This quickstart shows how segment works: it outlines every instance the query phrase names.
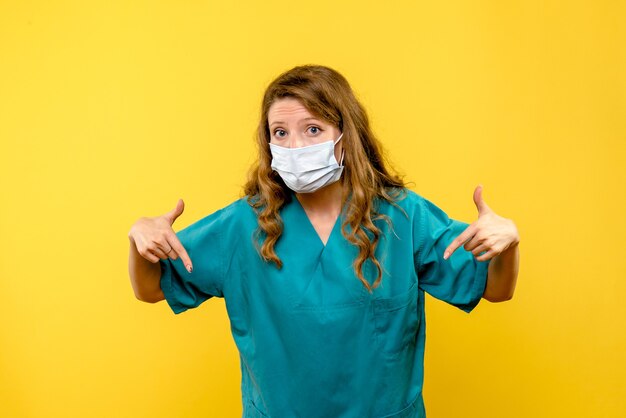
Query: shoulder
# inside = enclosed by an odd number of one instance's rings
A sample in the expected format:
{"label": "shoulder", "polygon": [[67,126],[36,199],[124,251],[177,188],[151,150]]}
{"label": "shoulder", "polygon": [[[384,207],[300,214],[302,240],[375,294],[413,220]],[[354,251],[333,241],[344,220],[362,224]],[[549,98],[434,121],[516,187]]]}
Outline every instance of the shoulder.
{"label": "shoulder", "polygon": [[234,218],[250,216],[250,215],[254,216],[255,214],[253,209],[248,201],[248,197],[244,196],[232,202],[231,203],[215,212],[220,216],[226,218]]}
{"label": "shoulder", "polygon": [[212,231],[216,233],[220,231],[226,230],[234,228],[239,228],[247,224],[256,223],[256,216],[252,208],[248,203],[246,197],[242,197],[221,208],[214,211],[197,220],[179,232],[185,233],[189,233],[193,231],[203,230],[207,232]]}
{"label": "shoulder", "polygon": [[439,214],[443,210],[431,200],[424,196],[416,192],[406,188],[402,189],[402,190],[401,196],[396,201],[397,204],[407,210],[419,215],[427,215],[431,213]]}
{"label": "shoulder", "polygon": [[393,202],[384,201],[380,207],[379,212],[390,216],[394,221],[399,220],[401,223],[405,221],[417,228],[422,228],[430,224],[436,224],[441,223],[446,224],[450,222],[447,213],[429,199],[418,193],[406,188],[400,189]]}
{"label": "shoulder", "polygon": [[407,216],[412,217],[423,209],[423,204],[428,201],[421,195],[414,191],[407,188],[403,188],[399,189],[396,189],[389,194],[394,198],[391,202],[381,198],[379,206],[381,212],[397,211],[404,212]]}

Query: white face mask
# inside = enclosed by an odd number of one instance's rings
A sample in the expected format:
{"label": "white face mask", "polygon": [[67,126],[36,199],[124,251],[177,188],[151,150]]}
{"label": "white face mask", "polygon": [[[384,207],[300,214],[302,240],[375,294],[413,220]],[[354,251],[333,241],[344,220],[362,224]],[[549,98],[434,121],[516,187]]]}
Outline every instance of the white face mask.
{"label": "white face mask", "polygon": [[[294,191],[300,193],[310,193],[339,180],[344,167],[337,163],[334,151],[334,147],[343,136],[343,132],[336,141],[327,141],[323,143],[297,148],[287,148],[270,143],[270,150],[273,158],[271,164],[272,169],[277,171],[287,186]],[[343,160],[343,149],[342,151],[341,163]]]}

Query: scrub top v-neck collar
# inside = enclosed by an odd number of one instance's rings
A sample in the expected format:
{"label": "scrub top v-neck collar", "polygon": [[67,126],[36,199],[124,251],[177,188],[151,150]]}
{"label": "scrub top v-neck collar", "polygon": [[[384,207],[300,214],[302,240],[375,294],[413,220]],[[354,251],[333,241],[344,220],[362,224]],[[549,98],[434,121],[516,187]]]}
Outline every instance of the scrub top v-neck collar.
{"label": "scrub top v-neck collar", "polygon": [[317,246],[321,246],[322,253],[332,243],[334,235],[336,235],[341,226],[342,219],[344,214],[344,207],[336,218],[325,245],[322,240],[322,239],[313,224],[301,203],[296,196],[295,192],[291,191],[289,196],[292,200],[291,204],[296,207],[296,211],[301,220],[302,223],[308,231],[308,235],[313,235],[314,239],[312,241],[317,241]]}

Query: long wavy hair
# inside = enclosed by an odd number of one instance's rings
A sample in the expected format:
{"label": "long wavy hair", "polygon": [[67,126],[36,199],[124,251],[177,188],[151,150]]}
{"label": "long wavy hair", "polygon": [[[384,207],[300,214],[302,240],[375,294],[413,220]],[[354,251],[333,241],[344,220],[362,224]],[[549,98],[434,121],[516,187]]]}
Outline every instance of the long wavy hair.
{"label": "long wavy hair", "polygon": [[[271,105],[277,100],[288,97],[297,99],[310,113],[343,131],[344,169],[342,176],[342,207],[346,208],[346,214],[341,229],[343,236],[360,250],[353,264],[356,275],[370,293],[382,281],[382,267],[374,255],[382,231],[372,222],[381,218],[390,223],[389,218],[377,212],[378,202],[383,199],[393,204],[404,190],[405,185],[401,177],[388,171],[383,160],[382,147],[372,131],[366,111],[354,94],[347,80],[337,71],[325,66],[313,65],[302,65],[293,68],[283,73],[270,83],[263,96],[259,123],[256,135],[259,157],[256,163],[251,167],[244,191],[249,203],[257,213],[259,226],[255,240],[260,255],[265,261],[274,263],[278,268],[282,268],[282,262],[275,252],[274,248],[282,233],[283,223],[279,212],[291,192],[280,177],[271,167],[272,158],[269,146],[271,136],[268,124],[268,112]],[[364,266],[369,259],[375,267],[378,274],[372,286],[364,276]]]}

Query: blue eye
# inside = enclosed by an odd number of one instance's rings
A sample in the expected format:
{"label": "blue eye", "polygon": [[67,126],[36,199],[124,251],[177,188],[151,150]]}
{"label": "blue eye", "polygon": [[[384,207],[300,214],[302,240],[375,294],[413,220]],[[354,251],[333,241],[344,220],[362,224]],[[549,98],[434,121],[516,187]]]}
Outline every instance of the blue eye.
{"label": "blue eye", "polygon": [[322,130],[319,127],[315,126],[311,126],[310,129],[314,129],[317,131],[311,133],[315,134],[317,133]]}
{"label": "blue eye", "polygon": [[282,136],[276,135],[277,131],[278,133],[279,131],[284,133],[285,131],[281,129],[277,129],[274,131],[274,135],[280,138],[282,138]]}

